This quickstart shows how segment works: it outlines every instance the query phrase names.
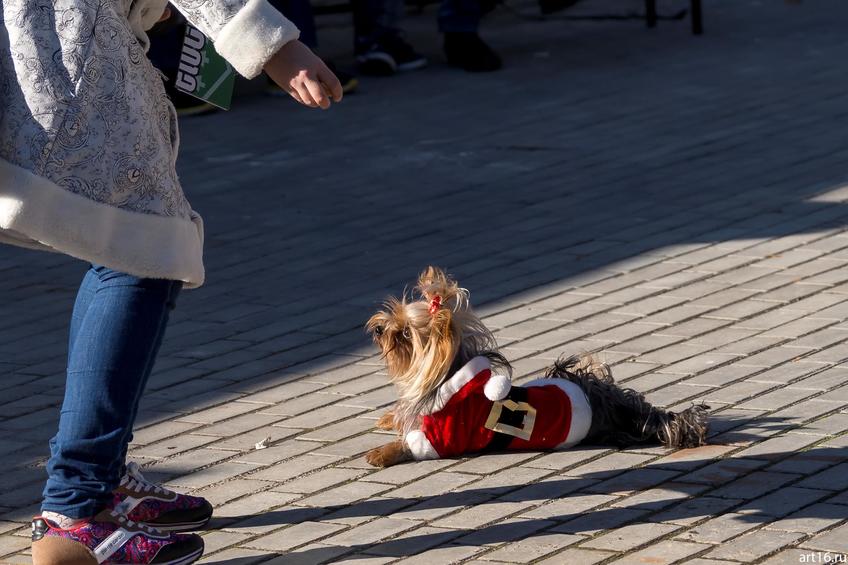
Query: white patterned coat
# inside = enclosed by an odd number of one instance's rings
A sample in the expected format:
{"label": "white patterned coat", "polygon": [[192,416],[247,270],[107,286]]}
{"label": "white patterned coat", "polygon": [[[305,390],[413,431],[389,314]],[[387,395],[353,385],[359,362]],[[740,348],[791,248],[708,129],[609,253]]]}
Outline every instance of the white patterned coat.
{"label": "white patterned coat", "polygon": [[[175,111],[165,95],[162,80],[145,55],[148,43],[145,32],[160,18],[168,0],[2,0],[0,19],[0,242],[61,252],[138,276],[182,280],[191,288],[204,282],[202,219],[191,208],[182,191],[175,169],[179,140]],[[284,44],[298,37],[298,30],[264,0],[171,0],[188,19],[211,38],[219,52],[245,77],[257,76],[270,57]]]}

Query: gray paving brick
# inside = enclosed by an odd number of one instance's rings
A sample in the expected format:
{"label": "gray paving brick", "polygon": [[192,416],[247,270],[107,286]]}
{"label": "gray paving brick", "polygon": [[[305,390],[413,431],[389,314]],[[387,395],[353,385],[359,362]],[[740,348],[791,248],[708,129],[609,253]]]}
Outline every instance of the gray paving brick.
{"label": "gray paving brick", "polygon": [[706,545],[672,540],[665,540],[611,562],[619,565],[652,563],[657,565],[664,564],[668,564],[679,561],[710,547]]}
{"label": "gray paving brick", "polygon": [[311,454],[305,454],[263,469],[247,476],[248,479],[265,481],[282,482],[312,471],[329,466],[338,461],[341,457],[334,457],[322,456]]}
{"label": "gray paving brick", "polygon": [[582,544],[581,547],[617,551],[623,551],[637,547],[659,537],[665,536],[678,529],[674,525],[656,523],[645,523],[626,526],[592,539]]}
{"label": "gray paving brick", "polygon": [[588,565],[592,565],[600,562],[615,554],[611,552],[596,550],[588,550],[580,548],[569,548],[565,550],[539,562],[540,564],[549,565],[554,565],[564,563],[578,563]]}
{"label": "gray paving brick", "polygon": [[199,488],[236,477],[247,473],[258,467],[252,464],[229,462],[223,463],[218,463],[204,469],[179,477],[168,480],[168,484],[178,486],[184,488]]}
{"label": "gray paving brick", "polygon": [[848,553],[848,538],[846,538],[846,531],[848,531],[848,525],[843,525],[822,533],[802,543],[800,547],[830,552],[842,553],[843,554]]}
{"label": "gray paving brick", "polygon": [[355,545],[371,544],[376,542],[393,536],[399,533],[416,527],[416,524],[410,521],[385,517],[381,517],[373,521],[349,529],[342,533],[337,534],[323,540],[322,543],[349,547]]}
{"label": "gray paving brick", "polygon": [[678,535],[678,539],[702,543],[721,544],[734,537],[760,526],[767,520],[754,514],[725,513],[702,523]]}
{"label": "gray paving brick", "polygon": [[488,561],[501,561],[511,563],[528,563],[583,540],[583,537],[564,533],[541,533],[517,542],[505,545],[491,553],[487,553],[483,558]]}
{"label": "gray paving brick", "polygon": [[811,505],[795,512],[785,518],[766,524],[767,529],[805,533],[816,533],[832,526],[845,519],[845,507],[825,502]]}
{"label": "gray paving brick", "polygon": [[552,522],[536,520],[528,520],[513,518],[470,533],[456,539],[453,543],[474,546],[487,545],[498,545],[521,539],[552,526]]}
{"label": "gray paving brick", "polygon": [[245,546],[251,548],[282,551],[291,549],[298,546],[303,545],[328,536],[343,529],[344,526],[319,522],[306,521],[282,529],[247,542]]}
{"label": "gray paving brick", "polygon": [[282,492],[302,493],[319,492],[332,486],[342,483],[352,481],[364,474],[364,472],[349,469],[333,468],[327,468],[300,477],[282,484],[273,489]]}
{"label": "gray paving brick", "polygon": [[709,557],[729,559],[746,562],[751,562],[782,548],[802,538],[803,534],[792,532],[782,532],[766,530],[761,530],[741,536],[737,539],[725,543],[706,554]]}

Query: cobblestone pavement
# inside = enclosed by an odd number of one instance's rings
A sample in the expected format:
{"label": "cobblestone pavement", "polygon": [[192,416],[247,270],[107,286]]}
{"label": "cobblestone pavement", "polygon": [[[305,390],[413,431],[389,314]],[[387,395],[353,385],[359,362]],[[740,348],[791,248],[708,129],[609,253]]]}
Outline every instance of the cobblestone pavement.
{"label": "cobblestone pavement", "polygon": [[[528,21],[500,10],[485,27],[509,63],[503,72],[473,77],[444,67],[434,41],[432,8],[407,20],[413,36],[435,59],[429,70],[399,78],[363,81],[362,91],[327,113],[302,110],[282,101],[248,93],[231,112],[184,123],[181,174],[194,205],[206,218],[208,284],[183,294],[143,406],[130,455],[167,484],[208,497],[217,507],[213,528],[205,534],[209,563],[440,563],[460,562],[784,564],[848,552],[848,208],[847,59],[844,0],[800,3],[716,0],[705,3],[707,35],[694,39],[685,22],[663,22],[651,32],[636,22]],[[612,365],[617,379],[671,408],[705,400],[712,408],[712,445],[680,453],[656,448],[617,451],[588,446],[557,453],[515,453],[370,469],[362,452],[390,439],[372,427],[395,397],[361,326],[385,294],[396,293],[429,263],[444,266],[466,286],[522,378],[534,376],[560,354],[593,350]],[[37,508],[47,447],[58,413],[69,309],[84,266],[67,258],[4,248],[0,250],[0,561],[28,563],[28,520]],[[635,10],[640,2],[597,0],[579,8],[585,12]],[[334,27],[325,34],[338,51],[346,51],[349,28]],[[660,3],[666,14],[686,3]],[[265,437],[271,447],[253,449]]]}

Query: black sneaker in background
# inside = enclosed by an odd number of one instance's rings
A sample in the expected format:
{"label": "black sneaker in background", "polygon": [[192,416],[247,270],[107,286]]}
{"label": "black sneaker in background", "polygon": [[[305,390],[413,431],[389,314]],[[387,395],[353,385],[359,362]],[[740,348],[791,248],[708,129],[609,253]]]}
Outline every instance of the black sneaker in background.
{"label": "black sneaker in background", "polygon": [[450,65],[459,67],[470,72],[489,72],[499,70],[502,66],[502,61],[499,55],[486,44],[477,33],[444,33],[444,49],[447,60]]}
{"label": "black sneaker in background", "polygon": [[399,34],[391,34],[385,36],[361,49],[358,49],[357,60],[360,70],[365,74],[381,76],[388,76],[396,73],[421,69],[427,65],[427,59],[421,55]]}

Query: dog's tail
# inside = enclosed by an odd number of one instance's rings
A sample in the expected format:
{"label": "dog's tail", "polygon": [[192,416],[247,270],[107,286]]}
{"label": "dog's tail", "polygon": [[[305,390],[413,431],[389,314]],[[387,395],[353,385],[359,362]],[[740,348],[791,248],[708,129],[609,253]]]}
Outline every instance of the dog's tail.
{"label": "dog's tail", "polygon": [[588,356],[572,356],[560,359],[547,371],[546,378],[562,378],[577,384],[587,396],[593,413],[591,426],[585,442],[615,445],[619,447],[638,444],[660,443],[668,447],[681,448],[696,447],[705,444],[708,427],[706,405],[695,405],[678,414],[655,407],[645,400],[643,395],[632,389],[619,388],[615,383],[609,367]]}

